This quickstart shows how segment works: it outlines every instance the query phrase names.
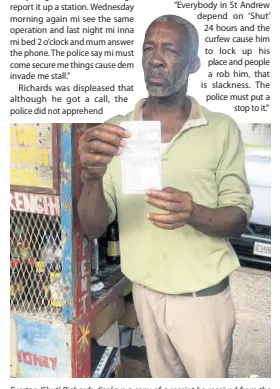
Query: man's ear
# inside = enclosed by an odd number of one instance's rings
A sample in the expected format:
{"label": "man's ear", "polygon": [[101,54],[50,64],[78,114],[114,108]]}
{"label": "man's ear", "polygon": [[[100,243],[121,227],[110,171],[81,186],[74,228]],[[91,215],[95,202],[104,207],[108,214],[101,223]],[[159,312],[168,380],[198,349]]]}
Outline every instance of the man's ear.
{"label": "man's ear", "polygon": [[196,56],[191,59],[191,62],[189,70],[189,74],[196,73],[199,69],[201,65],[201,63],[199,57]]}

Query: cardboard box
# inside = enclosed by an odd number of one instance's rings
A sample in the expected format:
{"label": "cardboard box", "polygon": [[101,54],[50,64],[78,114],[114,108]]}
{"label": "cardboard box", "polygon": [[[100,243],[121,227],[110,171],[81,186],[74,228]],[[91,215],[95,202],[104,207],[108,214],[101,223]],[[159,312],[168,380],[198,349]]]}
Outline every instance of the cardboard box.
{"label": "cardboard box", "polygon": [[116,356],[116,367],[118,367],[121,363],[120,345],[119,328],[118,323],[116,320],[110,327],[98,340],[97,338],[97,343],[101,346],[109,346],[118,348],[118,350]]}
{"label": "cardboard box", "polygon": [[146,354],[146,348],[130,347],[129,348],[123,349],[121,358],[122,360],[123,378],[149,378],[151,377]]}
{"label": "cardboard box", "polygon": [[116,301],[106,306],[95,318],[92,322],[91,327],[91,336],[97,339],[101,337],[111,326],[111,325],[117,321],[120,317],[125,315],[126,311],[125,305],[123,297],[119,297]]}
{"label": "cardboard box", "polygon": [[129,301],[126,301],[125,305],[126,311],[125,315],[121,316],[119,320],[119,324],[130,328],[135,328],[139,325],[138,320],[136,314],[135,308],[133,302]]}
{"label": "cardboard box", "polygon": [[108,346],[120,348],[119,333],[118,323],[116,320],[103,335],[97,339],[97,341],[98,345],[103,346]]}

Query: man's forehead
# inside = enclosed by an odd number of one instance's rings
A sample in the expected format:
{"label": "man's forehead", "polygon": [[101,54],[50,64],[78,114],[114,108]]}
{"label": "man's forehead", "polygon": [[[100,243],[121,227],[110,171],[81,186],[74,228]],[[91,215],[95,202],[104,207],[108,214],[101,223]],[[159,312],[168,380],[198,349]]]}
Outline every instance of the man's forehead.
{"label": "man's forehead", "polygon": [[145,37],[145,41],[165,40],[172,41],[180,45],[185,41],[186,37],[186,33],[183,26],[178,24],[173,24],[166,22],[162,22],[158,23],[154,23],[149,26],[146,32]]}

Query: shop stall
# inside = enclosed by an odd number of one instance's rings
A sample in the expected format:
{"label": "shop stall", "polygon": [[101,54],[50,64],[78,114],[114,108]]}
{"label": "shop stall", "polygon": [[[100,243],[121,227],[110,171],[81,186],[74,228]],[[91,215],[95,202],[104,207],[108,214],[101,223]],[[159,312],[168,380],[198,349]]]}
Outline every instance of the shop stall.
{"label": "shop stall", "polygon": [[109,265],[104,263],[100,270],[101,277],[104,287],[98,294],[93,294],[91,286],[91,262],[93,243],[82,233],[76,210],[81,188],[80,181],[81,169],[78,153],[78,143],[82,132],[92,124],[11,124],[10,129],[10,302],[11,353],[10,364],[10,376],[15,377],[92,377],[92,339],[102,336],[118,317],[123,308],[123,298],[130,290],[130,283],[122,274],[118,265]]}

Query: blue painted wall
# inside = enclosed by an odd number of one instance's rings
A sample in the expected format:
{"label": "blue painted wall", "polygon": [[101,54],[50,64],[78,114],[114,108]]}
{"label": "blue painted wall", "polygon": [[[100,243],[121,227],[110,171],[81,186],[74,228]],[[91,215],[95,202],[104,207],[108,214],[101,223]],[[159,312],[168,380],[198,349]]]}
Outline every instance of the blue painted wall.
{"label": "blue painted wall", "polygon": [[72,270],[72,230],[73,222],[72,199],[72,124],[61,124],[61,128],[60,132],[61,136],[61,186],[60,190],[61,212],[62,243],[62,254],[63,258],[62,263],[62,277],[64,288],[64,299],[65,303],[63,307],[63,321],[68,322],[72,320],[73,312],[73,293]]}
{"label": "blue painted wall", "polygon": [[21,317],[13,314],[11,318],[15,320],[16,325],[17,337],[19,369],[19,376],[26,378],[39,377],[43,378],[56,377],[71,377],[71,340],[69,332],[66,325],[61,322],[51,323]]}

